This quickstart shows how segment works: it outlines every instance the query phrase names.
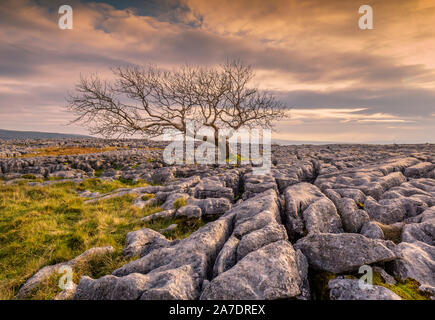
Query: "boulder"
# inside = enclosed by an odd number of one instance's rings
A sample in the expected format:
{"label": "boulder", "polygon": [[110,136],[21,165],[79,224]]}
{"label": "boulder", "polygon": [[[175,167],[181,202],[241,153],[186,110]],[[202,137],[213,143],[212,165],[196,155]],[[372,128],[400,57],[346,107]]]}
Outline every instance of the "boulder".
{"label": "boulder", "polygon": [[289,187],[285,191],[286,213],[286,228],[292,241],[308,234],[315,233],[337,233],[342,232],[341,220],[332,201],[327,198],[317,187],[309,183],[300,183]]}
{"label": "boulder", "polygon": [[160,219],[168,219],[173,217],[175,212],[175,210],[164,210],[144,217],[140,219],[140,221],[147,222]]}
{"label": "boulder", "polygon": [[176,218],[195,219],[200,219],[202,215],[202,211],[200,207],[193,205],[186,205],[176,210],[175,216]]}
{"label": "boulder", "polygon": [[30,278],[25,283],[19,290],[17,294],[17,299],[24,299],[30,295],[35,288],[55,274],[58,273],[59,268],[66,266],[73,268],[80,263],[84,263],[88,261],[95,256],[99,256],[108,254],[114,251],[113,247],[109,246],[107,247],[98,247],[92,248],[84,252],[80,255],[71,260],[66,262],[53,265],[46,266],[41,269]]}
{"label": "boulder", "polygon": [[204,200],[203,205],[203,211],[205,216],[219,216],[230,210],[232,206],[230,201],[226,198],[209,198]]}
{"label": "boulder", "polygon": [[359,234],[342,233],[340,234],[325,233],[323,234],[312,234],[297,241],[294,246],[296,250],[300,249],[307,259],[309,264],[313,269],[321,271],[327,271],[338,274],[338,273],[349,272],[357,270],[363,265],[394,260],[396,256],[394,252],[394,245],[391,241],[387,241],[371,239]]}
{"label": "boulder", "polygon": [[359,280],[355,279],[351,279],[335,278],[337,279],[329,280],[328,287],[330,291],[330,299],[333,300],[402,300],[399,296],[390,290],[384,287],[375,285],[360,288]]}
{"label": "boulder", "polygon": [[399,258],[389,264],[393,272],[393,274],[403,280],[410,278],[417,280],[421,284],[427,285],[435,287],[435,247],[420,241],[416,241],[411,243],[405,242],[400,243],[396,248],[396,251]]}
{"label": "boulder", "polygon": [[435,168],[435,164],[434,164],[430,162],[422,162],[413,166],[406,168],[404,173],[406,177],[415,178],[420,178],[424,177],[431,171]]}
{"label": "boulder", "polygon": [[250,233],[243,236],[238,244],[237,249],[237,260],[240,260],[249,253],[258,249],[270,243],[281,240],[287,240],[288,238],[286,231],[283,225],[276,223],[271,223],[266,226],[260,229],[253,231]]}
{"label": "boulder", "polygon": [[360,233],[368,238],[375,239],[384,239],[384,235],[382,230],[377,223],[371,222],[367,222],[362,226],[361,231]]}
{"label": "boulder", "polygon": [[97,280],[92,279],[86,276],[81,278],[74,296],[74,300],[136,300],[140,299],[149,300],[159,299],[168,300],[180,300],[195,299],[194,294],[198,292],[198,288],[193,279],[192,268],[189,266],[182,266],[178,268],[151,273],[146,275],[138,273],[134,273],[121,277],[111,275],[105,276]]}
{"label": "boulder", "polygon": [[174,209],[174,203],[178,198],[185,199],[185,200],[189,198],[189,195],[185,193],[170,193],[172,194],[168,195],[165,201],[161,206],[162,209],[167,210]]}
{"label": "boulder", "polygon": [[220,274],[209,283],[205,288],[200,297],[203,300],[219,300],[274,299],[283,299],[295,297],[301,294],[302,280],[300,277],[295,251],[288,241],[283,240],[274,242],[248,254],[233,267],[227,271]]}
{"label": "boulder", "polygon": [[417,223],[408,224],[403,227],[401,238],[403,242],[411,242],[409,243],[420,241],[432,246],[435,246],[435,221],[434,220],[430,221]]}
{"label": "boulder", "polygon": [[213,277],[215,277],[231,268],[236,264],[237,260],[237,248],[239,243],[239,239],[235,236],[231,236],[225,244],[216,259],[213,269]]}
{"label": "boulder", "polygon": [[128,257],[135,256],[142,256],[156,249],[165,247],[169,246],[171,242],[164,237],[164,236],[157,232],[147,228],[127,233],[126,240],[127,244],[123,251],[123,254]]}
{"label": "boulder", "polygon": [[369,214],[370,220],[374,220],[386,224],[392,224],[396,222],[400,222],[404,220],[406,215],[406,210],[401,200],[399,199],[383,199],[378,202],[370,196],[365,199],[364,210]]}
{"label": "boulder", "polygon": [[170,181],[174,180],[176,169],[175,167],[162,167],[164,168],[155,169],[151,177],[152,182],[157,183],[166,183]]}
{"label": "boulder", "polygon": [[346,232],[357,233],[359,232],[364,224],[370,221],[370,217],[365,211],[358,208],[354,200],[349,198],[343,198],[337,201],[337,209],[339,214],[340,214],[343,227]]}

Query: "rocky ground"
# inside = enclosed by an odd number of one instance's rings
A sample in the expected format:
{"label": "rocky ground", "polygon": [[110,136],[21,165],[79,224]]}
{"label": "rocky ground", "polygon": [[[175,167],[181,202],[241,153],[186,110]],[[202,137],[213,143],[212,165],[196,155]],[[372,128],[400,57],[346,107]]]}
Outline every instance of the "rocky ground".
{"label": "rocky ground", "polygon": [[[11,141],[0,144],[0,174],[5,183],[13,183],[30,175],[43,180],[32,184],[41,185],[54,183],[59,179],[78,181],[96,176],[105,179],[149,180],[151,186],[117,190],[109,194],[84,193],[87,203],[128,193],[138,196],[132,205],[139,207],[160,204],[162,211],[143,217],[145,221],[175,217],[203,220],[207,223],[185,239],[171,241],[152,229],[143,229],[128,233],[124,255],[138,258],[105,276],[95,280],[84,275],[77,285],[62,293],[58,298],[94,299],[405,299],[400,290],[414,290],[422,297],[435,297],[435,145],[332,145],[272,146],[272,169],[269,175],[253,176],[249,166],[212,166],[200,165],[166,166],[161,159],[164,143],[145,141],[65,140]],[[92,147],[115,146],[123,149],[101,153],[56,156],[24,157],[34,147],[75,145]],[[43,268],[21,288],[18,297],[22,297],[40,278],[63,265],[74,265],[74,261]],[[358,281],[360,268],[367,265],[374,269],[374,286],[361,290]],[[105,252],[111,248],[94,248],[95,252]]]}

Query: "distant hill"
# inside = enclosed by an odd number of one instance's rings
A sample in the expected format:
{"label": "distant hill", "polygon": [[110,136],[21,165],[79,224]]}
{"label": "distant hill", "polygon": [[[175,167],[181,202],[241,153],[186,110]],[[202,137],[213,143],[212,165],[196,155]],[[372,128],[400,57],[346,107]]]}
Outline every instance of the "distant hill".
{"label": "distant hill", "polygon": [[62,138],[92,138],[92,137],[84,135],[69,134],[57,133],[42,132],[32,131],[24,131],[6,130],[0,129],[0,139],[6,140],[15,139],[39,139]]}

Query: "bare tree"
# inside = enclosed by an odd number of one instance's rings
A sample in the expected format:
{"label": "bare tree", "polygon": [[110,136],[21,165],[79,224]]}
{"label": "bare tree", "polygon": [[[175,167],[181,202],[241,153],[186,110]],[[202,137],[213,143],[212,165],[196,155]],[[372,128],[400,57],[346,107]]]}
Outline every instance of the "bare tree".
{"label": "bare tree", "polygon": [[[68,97],[68,108],[77,116],[73,122],[82,122],[89,128],[91,133],[107,137],[140,134],[146,137],[156,137],[162,135],[166,129],[174,129],[186,135],[194,137],[197,129],[201,127],[210,128],[214,134],[212,138],[218,147],[219,129],[230,129],[237,130],[244,127],[251,128],[256,127],[271,128],[273,122],[286,116],[285,106],[272,95],[250,86],[254,75],[252,68],[239,61],[232,61],[213,68],[184,66],[176,70],[166,71],[153,66],[145,67],[133,66],[113,68],[115,81],[101,80],[96,74],[86,78],[82,77],[76,87],[76,93]],[[193,130],[189,130],[188,121],[193,120],[196,124]],[[228,135],[226,138],[228,150]]]}

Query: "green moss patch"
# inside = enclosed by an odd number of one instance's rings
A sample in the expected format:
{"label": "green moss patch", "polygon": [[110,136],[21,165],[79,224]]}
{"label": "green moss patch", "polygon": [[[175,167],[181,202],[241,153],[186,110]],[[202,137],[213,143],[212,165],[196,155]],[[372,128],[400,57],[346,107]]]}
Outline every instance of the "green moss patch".
{"label": "green moss patch", "polygon": [[118,181],[106,183],[90,179],[78,186],[72,182],[65,182],[43,187],[23,185],[0,185],[0,299],[9,299],[13,298],[22,284],[42,267],[70,260],[89,248],[104,246],[113,246],[117,255],[121,252],[125,244],[126,233],[148,226],[139,220],[144,216],[162,210],[156,206],[148,206],[142,209],[135,208],[131,205],[135,197],[130,195],[104,200],[86,205],[77,193],[80,189],[109,190],[119,187],[128,187]]}
{"label": "green moss patch", "polygon": [[399,280],[401,279],[396,279],[397,283],[394,285],[392,285],[385,283],[382,277],[378,272],[373,272],[373,285],[383,286],[383,287],[387,288],[392,291],[405,300],[430,300],[430,294],[423,292],[419,290],[420,283],[414,279],[408,278],[404,281]]}
{"label": "green moss patch", "polygon": [[145,194],[140,198],[144,201],[146,201],[151,199],[155,197],[155,195],[153,194]]}
{"label": "green moss patch", "polygon": [[173,204],[173,208],[177,210],[182,207],[186,205],[187,204],[186,199],[182,198],[179,198],[175,200]]}

